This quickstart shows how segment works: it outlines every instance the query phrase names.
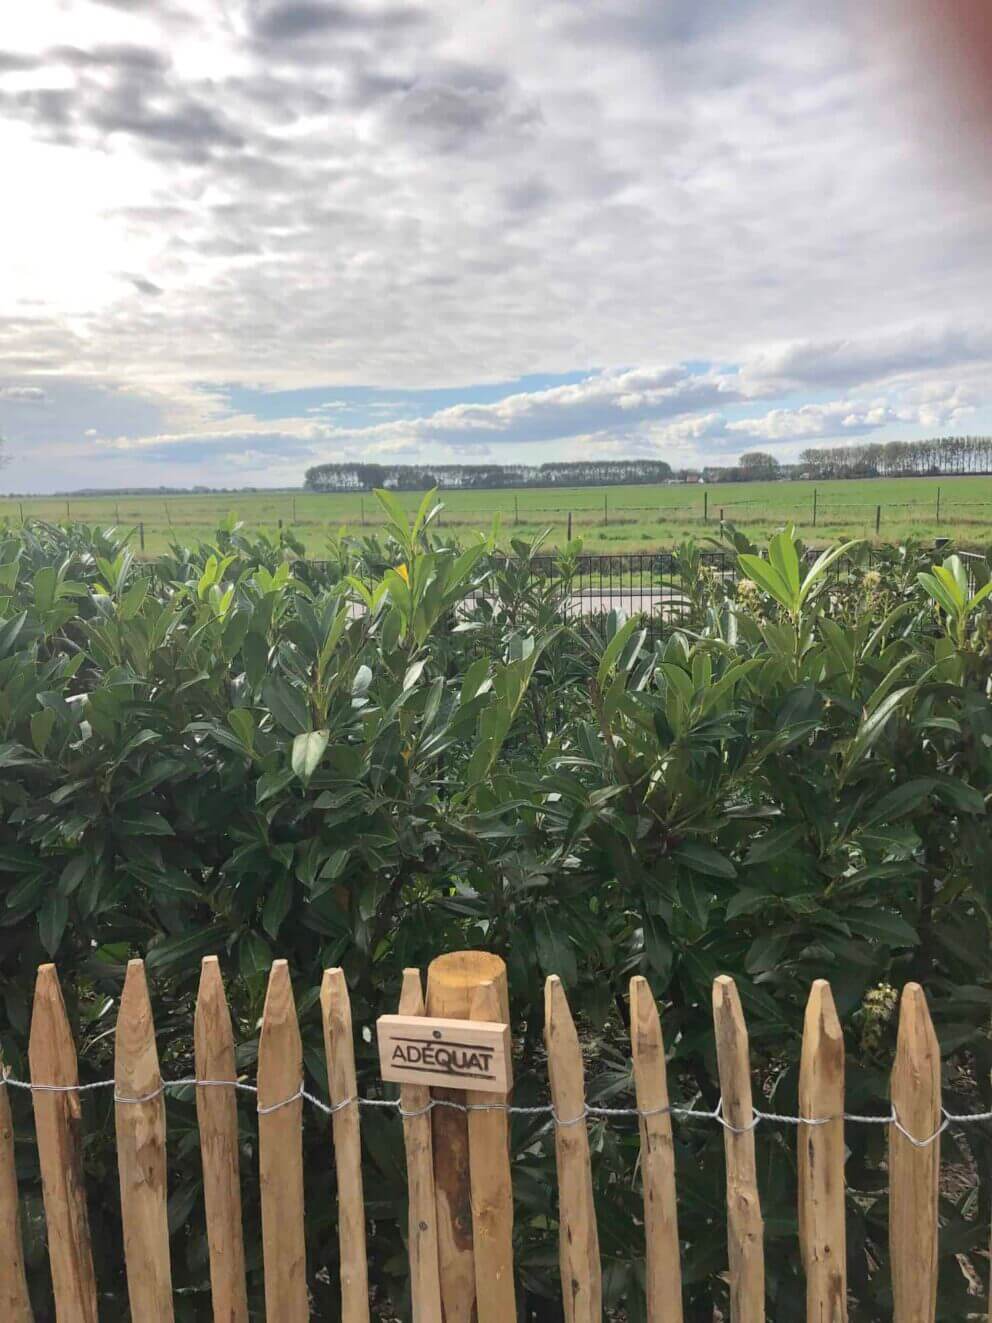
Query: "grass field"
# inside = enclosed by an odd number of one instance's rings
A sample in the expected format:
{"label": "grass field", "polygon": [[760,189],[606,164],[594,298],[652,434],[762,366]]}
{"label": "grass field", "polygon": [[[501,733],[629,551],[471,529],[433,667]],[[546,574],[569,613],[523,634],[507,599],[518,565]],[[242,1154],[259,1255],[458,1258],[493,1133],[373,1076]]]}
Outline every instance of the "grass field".
{"label": "grass field", "polygon": [[[645,486],[444,493],[441,523],[464,537],[476,530],[488,531],[498,511],[503,541],[512,535],[529,538],[550,526],[549,546],[565,542],[569,511],[574,535],[591,551],[641,551],[670,546],[688,535],[700,540],[717,535],[720,513],[758,539],[792,519],[810,544],[846,537],[876,539],[876,509],[881,506],[877,540],[894,543],[913,533],[923,539],[951,537],[962,546],[983,548],[992,543],[992,477],[793,482],[664,487]],[[325,556],[329,538],[344,529],[352,533],[373,532],[382,519],[373,495],[273,491],[266,493],[59,498],[0,498],[0,520],[16,525],[23,519],[67,520],[135,528],[134,547],[139,550],[139,527],[143,525],[146,555],[164,552],[173,540],[188,543],[210,539],[218,524],[233,510],[254,531],[276,532],[281,520],[304,543],[308,557]],[[416,494],[405,494],[401,499],[412,509],[420,502]]]}

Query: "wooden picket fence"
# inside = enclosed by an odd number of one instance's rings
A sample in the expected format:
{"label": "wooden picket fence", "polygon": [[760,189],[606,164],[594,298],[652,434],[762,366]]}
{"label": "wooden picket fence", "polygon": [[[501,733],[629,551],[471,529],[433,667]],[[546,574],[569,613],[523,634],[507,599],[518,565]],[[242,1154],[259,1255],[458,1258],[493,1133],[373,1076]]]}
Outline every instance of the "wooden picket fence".
{"label": "wooden picket fence", "polygon": [[[513,1214],[507,1114],[493,1095],[433,1090],[411,1084],[400,1087],[409,1187],[409,1258],[414,1323],[515,1323],[516,1311],[512,1242]],[[136,959],[128,966],[116,1027],[115,1110],[125,1261],[132,1318],[138,1323],[168,1323],[173,1317],[166,1197],[166,1111],[144,965]],[[889,1125],[890,1238],[895,1323],[934,1323],[937,1286],[939,1141],[917,1145],[941,1126],[939,1053],[923,990],[909,983],[902,995],[890,1100],[902,1127]],[[54,1296],[59,1323],[96,1323],[97,1298],[81,1160],[80,1104],[76,1055],[55,968],[39,969],[30,1036],[29,1061]],[[260,1035],[257,1074],[258,1140],[266,1314],[271,1323],[300,1323],[309,1317],[304,1226],[300,1034],[287,964],[278,960],[271,969]],[[807,1280],[807,1320],[836,1323],[847,1318],[844,1194],[844,1042],[828,984],[820,980],[811,989],[805,1017],[800,1076],[800,1114],[816,1124],[798,1124],[800,1249]],[[196,1088],[214,1320],[219,1323],[248,1323],[232,1026],[216,957],[203,961],[194,1025],[195,1068]],[[544,1008],[549,1080],[555,1120],[563,1306],[567,1323],[598,1323],[602,1318],[601,1269],[591,1175],[583,1059],[564,990],[558,978],[547,979]],[[757,1184],[748,1037],[735,982],[722,976],[713,985],[713,1012],[725,1138],[729,1288],[733,1323],[757,1323],[765,1318],[763,1227]],[[635,976],[630,985],[631,1042],[641,1143],[649,1323],[680,1323],[683,1317],[672,1131],[661,1024],[647,981]],[[342,971],[328,970],[320,990],[337,1181],[343,1323],[368,1323],[370,1317],[360,1132],[351,1013]],[[509,1022],[505,968],[494,956],[464,951],[432,962],[425,999],[418,970],[405,971],[400,1013]],[[17,1323],[32,1319],[20,1242],[9,1089],[0,1087],[0,1320]],[[431,1098],[498,1104],[486,1111],[430,1106]]]}

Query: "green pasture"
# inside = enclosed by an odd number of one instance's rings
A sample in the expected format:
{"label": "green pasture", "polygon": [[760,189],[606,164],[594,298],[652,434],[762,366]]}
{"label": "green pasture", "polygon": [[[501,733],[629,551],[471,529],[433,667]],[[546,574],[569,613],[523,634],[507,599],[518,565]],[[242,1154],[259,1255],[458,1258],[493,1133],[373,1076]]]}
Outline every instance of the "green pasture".
{"label": "green pasture", "polygon": [[[549,546],[565,542],[571,513],[573,534],[591,551],[637,551],[669,546],[689,535],[699,540],[717,534],[721,515],[760,539],[791,519],[808,542],[827,542],[840,537],[860,537],[894,543],[912,534],[922,538],[950,537],[963,546],[985,547],[992,539],[992,476],[674,486],[645,486],[444,492],[441,524],[467,537],[476,530],[488,532],[498,514],[502,541],[513,534],[528,538],[550,527]],[[254,530],[275,533],[280,526],[293,530],[312,558],[327,553],[329,539],[341,532],[375,532],[383,516],[373,495],[270,491],[253,493],[27,498],[0,497],[0,520],[15,526],[28,519],[133,527],[136,551],[143,526],[145,554],[164,552],[173,541],[193,545],[209,538],[220,522],[233,511]],[[419,494],[407,492],[400,497],[411,509],[419,505]]]}

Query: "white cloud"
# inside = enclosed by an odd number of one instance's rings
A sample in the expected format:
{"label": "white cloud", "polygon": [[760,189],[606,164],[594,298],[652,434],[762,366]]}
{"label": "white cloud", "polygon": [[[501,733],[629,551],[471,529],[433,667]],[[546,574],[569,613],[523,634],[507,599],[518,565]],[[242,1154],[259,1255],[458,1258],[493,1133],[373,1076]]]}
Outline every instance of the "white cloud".
{"label": "white cloud", "polygon": [[[680,365],[596,374],[575,384],[514,394],[490,404],[460,404],[415,417],[348,426],[311,409],[271,425],[243,415],[219,419],[215,424],[168,432],[138,432],[99,439],[93,455],[128,457],[162,464],[202,462],[270,471],[278,458],[289,475],[314,462],[364,458],[471,462],[583,454],[610,457],[633,454],[663,457],[677,464],[697,464],[714,457],[726,459],[758,443],[779,448],[783,458],[791,458],[812,441],[840,442],[890,429],[964,427],[975,408],[975,393],[950,381],[920,379],[875,395],[771,408],[758,415],[728,416],[729,411],[752,408],[759,395],[748,363],[737,372],[693,372]],[[766,398],[775,393],[770,385],[763,390]]]}
{"label": "white cloud", "polygon": [[[666,446],[694,446],[696,454],[731,452],[736,453],[756,442],[788,448],[787,458],[796,455],[800,443],[825,440],[841,443],[847,438],[867,435],[889,427],[962,430],[976,409],[976,395],[968,389],[947,381],[925,381],[869,398],[851,398],[770,409],[761,415],[730,419],[718,411],[693,416],[654,431],[655,442],[663,452]],[[750,382],[753,392],[755,376],[747,364],[739,375]],[[773,388],[765,386],[765,395]]]}
{"label": "white cloud", "polygon": [[992,324],[986,321],[965,325],[920,325],[897,329],[886,328],[869,336],[862,334],[838,340],[809,339],[760,351],[750,359],[742,376],[753,389],[764,394],[771,388],[782,390],[816,387],[849,387],[928,372],[981,365],[984,369],[992,359]]}
{"label": "white cloud", "polygon": [[453,406],[411,424],[395,423],[378,430],[384,435],[415,435],[420,441],[462,442],[481,435],[504,443],[558,441],[580,434],[617,430],[631,430],[650,420],[685,414],[721,401],[733,401],[740,398],[731,379],[714,375],[692,375],[681,367],[660,367],[593,376],[577,384],[512,395],[494,404]]}
{"label": "white cloud", "polygon": [[[909,131],[900,110],[913,80],[898,50],[867,39],[846,6],[815,6],[811,0],[670,5],[634,0],[598,5],[510,0],[486,7],[449,0],[185,0],[149,5],[33,0],[12,30],[0,61],[0,140],[6,193],[18,202],[0,213],[0,236],[11,267],[0,295],[0,379],[50,395],[47,432],[0,395],[0,431],[10,435],[12,482],[49,482],[52,453],[86,464],[103,437],[118,437],[166,476],[173,444],[216,443],[215,435],[270,438],[260,472],[283,443],[286,472],[320,447],[426,454],[486,444],[494,455],[527,446],[562,455],[579,436],[602,449],[726,445],[754,422],[733,412],[748,401],[770,404],[764,427],[783,443],[825,428],[945,427],[986,401],[992,362],[990,200]],[[243,382],[278,390],[310,386],[459,387],[586,370],[579,385],[433,411],[416,421],[306,432],[306,422],[334,420],[330,407],[271,425],[225,414],[218,383]],[[974,397],[911,398],[923,382],[943,382]],[[696,361],[743,366],[703,372],[630,366]],[[203,479],[220,481],[225,460],[204,460]]]}

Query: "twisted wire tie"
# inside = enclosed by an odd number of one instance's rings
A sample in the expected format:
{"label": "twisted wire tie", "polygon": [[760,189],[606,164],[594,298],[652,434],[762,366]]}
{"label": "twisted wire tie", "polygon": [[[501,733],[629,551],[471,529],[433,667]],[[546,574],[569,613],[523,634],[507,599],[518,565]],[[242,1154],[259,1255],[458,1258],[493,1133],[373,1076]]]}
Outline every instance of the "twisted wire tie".
{"label": "twisted wire tie", "polygon": [[[439,1106],[462,1112],[502,1112],[513,1115],[546,1116],[559,1128],[569,1128],[590,1119],[635,1118],[640,1121],[665,1114],[677,1118],[715,1121],[728,1132],[739,1135],[753,1132],[763,1120],[777,1125],[822,1126],[840,1120],[854,1124],[891,1125],[914,1147],[922,1149],[932,1145],[951,1125],[992,1122],[992,1110],[980,1113],[954,1114],[941,1107],[942,1122],[932,1134],[919,1139],[906,1129],[892,1106],[888,1115],[868,1115],[845,1113],[830,1117],[815,1118],[766,1112],[753,1107],[751,1122],[745,1126],[735,1126],[724,1116],[722,1096],[712,1110],[670,1104],[648,1109],[633,1107],[611,1108],[587,1104],[576,1117],[561,1118],[552,1104],[517,1106],[504,1103],[462,1103],[451,1099],[432,1098],[421,1108],[405,1109],[400,1100],[350,1097],[329,1105],[301,1085],[293,1094],[272,1104],[256,1105],[257,1115],[269,1115],[303,1100],[330,1118],[351,1106],[388,1108],[396,1111],[403,1120],[410,1120],[425,1116]],[[184,1078],[162,1081],[158,1088],[144,1095],[130,1096],[118,1093],[115,1080],[102,1080],[85,1084],[61,1085],[22,1081],[5,1072],[0,1075],[0,1087],[8,1086],[33,1092],[54,1094],[83,1093],[105,1088],[114,1088],[114,1104],[142,1104],[155,1101],[169,1091],[188,1087],[199,1088],[220,1087],[257,1095],[257,1086],[238,1080]]]}

